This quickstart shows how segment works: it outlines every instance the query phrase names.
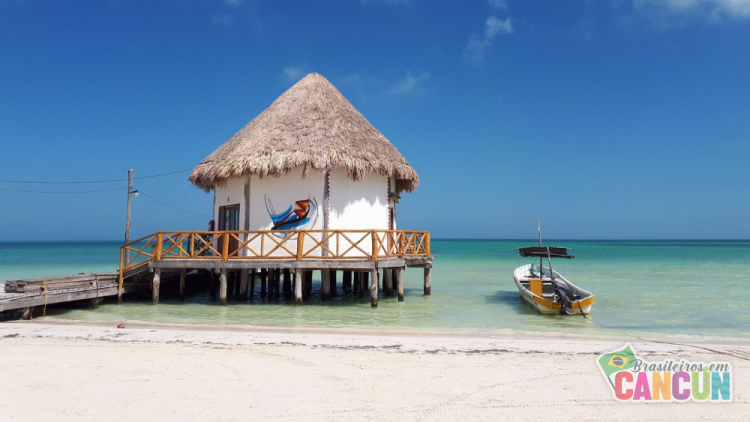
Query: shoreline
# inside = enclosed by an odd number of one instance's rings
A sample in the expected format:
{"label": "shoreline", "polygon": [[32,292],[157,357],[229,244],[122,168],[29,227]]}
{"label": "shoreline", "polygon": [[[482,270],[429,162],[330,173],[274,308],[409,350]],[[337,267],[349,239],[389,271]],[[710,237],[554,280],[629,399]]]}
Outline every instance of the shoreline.
{"label": "shoreline", "polygon": [[293,326],[285,325],[218,324],[164,322],[143,320],[108,320],[70,319],[58,317],[37,317],[30,321],[14,320],[0,322],[0,326],[5,323],[94,326],[115,327],[121,322],[129,327],[216,331],[243,332],[308,333],[337,334],[362,334],[416,337],[470,337],[485,338],[504,337],[538,339],[576,339],[581,340],[663,342],[723,345],[750,345],[750,337],[712,336],[684,334],[673,335],[634,333],[628,333],[624,330],[607,328],[612,334],[594,334],[546,331],[520,330],[510,328],[498,330],[449,330],[389,329],[381,328],[304,325]]}
{"label": "shoreline", "polygon": [[[517,332],[422,331],[338,328],[334,327],[283,327],[182,324],[129,321],[123,329],[118,329],[116,323],[104,321],[44,320],[37,319],[30,321],[13,321],[0,323],[0,338],[33,338],[66,339],[118,342],[205,344],[221,344],[229,346],[252,345],[291,345],[311,347],[344,347],[393,350],[412,353],[440,351],[445,353],[526,352],[542,353],[546,352],[564,354],[599,353],[609,347],[629,342],[635,345],[647,346],[656,353],[684,351],[689,348],[696,352],[719,351],[736,348],[741,357],[750,359],[750,341],[744,340],[680,339],[666,338],[590,336],[565,333]],[[588,345],[594,350],[588,353],[581,349],[581,345]]]}

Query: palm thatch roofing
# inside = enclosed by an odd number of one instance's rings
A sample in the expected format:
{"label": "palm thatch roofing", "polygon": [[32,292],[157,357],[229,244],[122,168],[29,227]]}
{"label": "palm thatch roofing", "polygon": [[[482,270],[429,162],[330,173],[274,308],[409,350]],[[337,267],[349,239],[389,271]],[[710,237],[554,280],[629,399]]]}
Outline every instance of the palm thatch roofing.
{"label": "palm thatch roofing", "polygon": [[195,185],[207,191],[217,186],[223,186],[228,178],[240,176],[255,175],[262,177],[280,176],[295,168],[303,167],[303,178],[310,169],[322,171],[336,167],[346,169],[349,179],[358,180],[370,173],[378,173],[387,177],[395,176],[396,181],[395,192],[416,190],[419,182],[417,174],[395,147],[358,112],[352,105],[329,81],[319,74],[310,73],[285,92],[264,111],[206,158],[192,171],[189,180]]}

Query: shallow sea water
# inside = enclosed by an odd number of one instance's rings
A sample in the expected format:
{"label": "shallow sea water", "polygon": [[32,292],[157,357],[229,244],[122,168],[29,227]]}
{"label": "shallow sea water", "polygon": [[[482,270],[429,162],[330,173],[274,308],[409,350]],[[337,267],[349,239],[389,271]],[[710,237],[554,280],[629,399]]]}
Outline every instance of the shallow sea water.
{"label": "shallow sea water", "polygon": [[[432,251],[438,255],[432,273],[432,296],[422,295],[422,269],[412,268],[405,272],[405,302],[400,303],[394,298],[381,296],[378,308],[371,308],[367,297],[360,299],[349,293],[340,293],[341,273],[338,277],[339,293],[334,300],[322,302],[319,295],[319,273],[315,273],[314,296],[301,307],[285,301],[269,303],[256,298],[252,301],[230,301],[229,306],[223,307],[205,292],[193,290],[184,303],[166,294],[158,307],[147,301],[129,300],[121,305],[106,303],[96,310],[72,309],[49,309],[48,318],[122,322],[132,320],[170,323],[394,329],[403,330],[513,332],[552,332],[581,335],[625,335],[669,337],[750,338],[750,312],[750,241],[550,241],[549,245],[568,246],[576,259],[552,261],[554,268],[575,284],[594,293],[596,300],[589,320],[580,316],[542,316],[520,300],[512,278],[513,268],[532,261],[518,257],[516,247],[533,245],[534,241],[512,240],[432,240]],[[0,280],[95,272],[115,271],[119,257],[118,242],[0,243]]]}

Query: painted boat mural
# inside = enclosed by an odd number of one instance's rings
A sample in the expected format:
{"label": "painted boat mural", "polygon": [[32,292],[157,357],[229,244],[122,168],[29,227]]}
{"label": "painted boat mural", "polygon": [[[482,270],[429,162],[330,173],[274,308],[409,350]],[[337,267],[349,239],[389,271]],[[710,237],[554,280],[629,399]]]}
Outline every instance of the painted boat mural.
{"label": "painted boat mural", "polygon": [[316,199],[312,198],[296,201],[284,211],[280,213],[276,213],[270,198],[265,197],[266,207],[273,224],[271,230],[281,232],[275,235],[283,239],[288,235],[283,231],[292,230],[303,230],[312,228],[317,220],[318,214],[318,205]]}

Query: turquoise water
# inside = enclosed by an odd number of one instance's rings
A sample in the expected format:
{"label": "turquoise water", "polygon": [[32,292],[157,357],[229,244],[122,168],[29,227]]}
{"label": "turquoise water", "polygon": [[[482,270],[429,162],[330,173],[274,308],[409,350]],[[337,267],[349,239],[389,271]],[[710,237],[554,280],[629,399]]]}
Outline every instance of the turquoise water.
{"label": "turquoise water", "polygon": [[[148,301],[128,301],[122,305],[105,304],[96,310],[55,309],[49,312],[51,318],[115,321],[131,320],[207,324],[235,324],[281,326],[313,326],[418,330],[501,331],[554,332],[589,335],[628,335],[671,337],[750,338],[747,328],[750,324],[750,241],[553,241],[549,244],[571,247],[576,259],[554,261],[555,268],[574,283],[597,295],[590,320],[579,316],[541,316],[520,300],[512,278],[513,268],[531,261],[517,256],[516,247],[534,244],[529,241],[432,240],[432,251],[439,255],[432,271],[432,296],[422,296],[422,269],[414,268],[405,272],[405,302],[400,303],[394,298],[381,298],[378,309],[370,308],[368,298],[360,299],[349,294],[339,294],[333,301],[321,302],[316,288],[313,298],[299,308],[288,302],[266,303],[257,298],[251,302],[230,302],[230,306],[222,307],[206,293],[191,293],[185,303],[163,296],[161,305],[153,306]],[[0,243],[0,280],[115,270],[119,257],[117,243]]]}

